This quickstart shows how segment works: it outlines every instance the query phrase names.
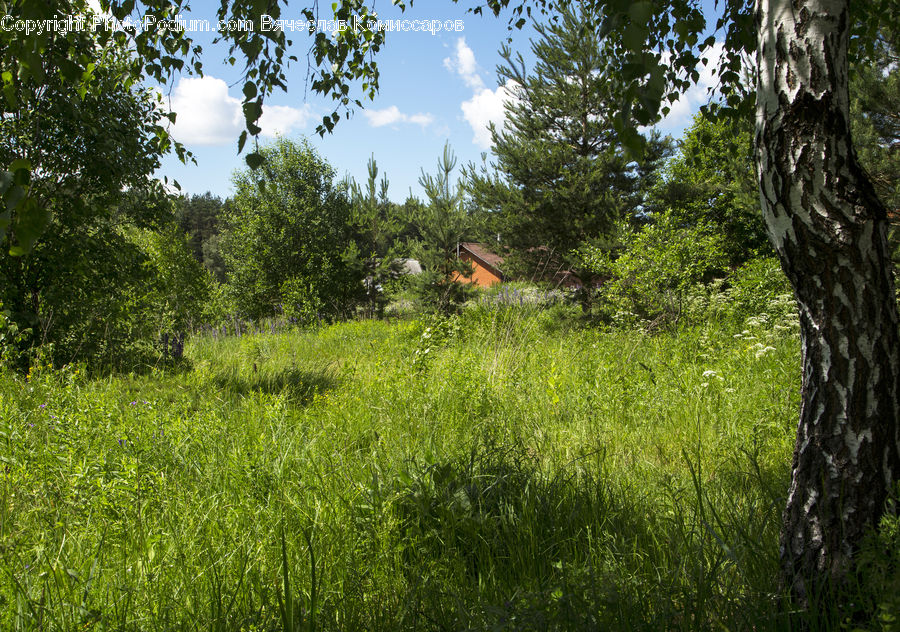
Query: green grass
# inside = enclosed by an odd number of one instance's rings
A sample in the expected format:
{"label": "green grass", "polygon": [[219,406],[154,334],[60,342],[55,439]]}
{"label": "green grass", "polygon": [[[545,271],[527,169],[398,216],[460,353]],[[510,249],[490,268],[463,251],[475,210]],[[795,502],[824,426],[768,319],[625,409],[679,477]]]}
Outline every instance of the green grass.
{"label": "green grass", "polygon": [[6,374],[0,381],[0,630],[732,630],[785,628],[777,596],[777,538],[798,408],[799,344],[790,333],[760,341],[709,328],[664,335],[559,329],[539,309],[472,310],[458,324],[423,339],[424,323],[349,322],[313,332],[192,340],[181,369],[92,380],[73,370],[35,372],[29,381]]}

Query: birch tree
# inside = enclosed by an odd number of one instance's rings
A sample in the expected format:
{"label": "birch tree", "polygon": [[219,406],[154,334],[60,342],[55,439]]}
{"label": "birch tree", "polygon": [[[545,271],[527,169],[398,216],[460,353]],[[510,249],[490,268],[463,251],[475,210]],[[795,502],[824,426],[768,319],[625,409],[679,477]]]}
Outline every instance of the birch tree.
{"label": "birch tree", "polygon": [[781,558],[784,577],[801,604],[847,578],[855,551],[866,531],[876,526],[900,473],[900,344],[892,268],[886,235],[886,211],[857,160],[850,135],[848,58],[850,7],[848,0],[760,0],[756,13],[759,32],[756,155],[760,178],[760,197],[768,233],[794,289],[800,311],[803,367],[802,403],[781,541]]}

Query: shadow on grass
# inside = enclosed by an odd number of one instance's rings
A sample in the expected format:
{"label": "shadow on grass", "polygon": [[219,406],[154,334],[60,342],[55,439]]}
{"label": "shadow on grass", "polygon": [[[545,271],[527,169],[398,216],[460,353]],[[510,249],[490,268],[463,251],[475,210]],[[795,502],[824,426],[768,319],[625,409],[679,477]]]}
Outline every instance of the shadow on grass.
{"label": "shadow on grass", "polygon": [[406,590],[395,629],[456,630],[629,630],[784,629],[785,622],[772,595],[777,591],[777,547],[778,511],[771,511],[762,493],[736,499],[725,491],[700,489],[692,494],[690,481],[673,497],[633,485],[626,487],[604,471],[602,455],[594,454],[552,473],[524,448],[487,443],[462,456],[440,462],[411,462],[403,471],[391,474],[378,472],[354,511],[356,531],[364,541],[382,542],[387,527],[395,554],[401,560]]}
{"label": "shadow on grass", "polygon": [[276,371],[246,371],[240,374],[220,375],[213,378],[213,383],[224,392],[241,397],[256,393],[260,393],[285,396],[292,403],[298,405],[307,405],[316,394],[335,388],[338,381],[332,370],[327,367],[315,368],[286,367]]}

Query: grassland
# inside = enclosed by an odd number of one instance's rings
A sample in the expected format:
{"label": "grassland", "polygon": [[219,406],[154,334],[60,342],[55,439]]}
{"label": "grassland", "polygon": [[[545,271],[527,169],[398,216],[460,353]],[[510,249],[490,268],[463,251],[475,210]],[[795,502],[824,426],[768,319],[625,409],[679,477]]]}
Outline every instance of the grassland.
{"label": "grassland", "polygon": [[792,333],[779,334],[764,324],[743,333],[710,327],[659,335],[560,328],[545,314],[508,308],[475,310],[450,323],[356,321],[307,332],[192,339],[184,366],[135,375],[89,378],[76,368],[34,370],[29,380],[6,373],[0,379],[0,630],[625,630],[778,629],[787,625],[776,595],[778,529],[799,402],[799,343]]}

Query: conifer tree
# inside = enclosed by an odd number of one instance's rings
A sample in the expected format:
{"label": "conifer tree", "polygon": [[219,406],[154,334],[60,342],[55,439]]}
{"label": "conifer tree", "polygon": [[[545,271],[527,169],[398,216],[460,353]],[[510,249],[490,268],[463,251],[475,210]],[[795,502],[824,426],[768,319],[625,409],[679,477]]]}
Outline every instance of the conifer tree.
{"label": "conifer tree", "polygon": [[529,72],[520,53],[514,58],[508,46],[502,50],[503,63],[498,69],[498,77],[512,97],[505,103],[506,119],[505,129],[491,128],[493,160],[478,169],[470,165],[467,170],[474,202],[492,214],[503,244],[533,273],[539,259],[545,260],[542,268],[553,273],[572,251],[588,240],[607,240],[619,220],[636,221],[641,214],[641,179],[651,177],[669,145],[655,137],[649,145],[644,165],[639,166],[627,156],[615,132],[611,113],[617,105],[616,88],[605,59],[602,42],[590,28],[595,15],[581,3],[566,6],[557,20],[535,27],[539,37],[530,44],[536,63]]}
{"label": "conifer tree", "polygon": [[423,171],[419,181],[425,191],[428,203],[419,209],[418,217],[414,219],[419,237],[413,248],[413,253],[422,266],[423,272],[415,277],[415,288],[422,302],[426,307],[445,314],[454,312],[471,294],[471,285],[463,279],[472,273],[471,266],[458,258],[458,246],[471,232],[471,220],[465,207],[463,186],[451,186],[451,174],[456,165],[457,160],[448,143],[444,148],[442,157],[438,162],[438,170],[436,175],[427,174]]}
{"label": "conifer tree", "polygon": [[858,156],[878,194],[891,212],[889,217],[893,224],[891,237],[895,263],[900,260],[900,195],[900,27],[892,29],[882,28],[875,42],[873,59],[854,64],[851,69],[850,102],[851,127]]}
{"label": "conifer tree", "polygon": [[351,195],[353,210],[353,222],[358,233],[359,253],[362,264],[366,291],[366,310],[368,316],[382,316],[387,300],[383,290],[386,282],[397,275],[398,269],[393,244],[394,239],[399,229],[388,194],[389,182],[386,174],[378,181],[378,167],[373,154],[367,163],[368,177],[365,190],[355,182],[351,182]]}

